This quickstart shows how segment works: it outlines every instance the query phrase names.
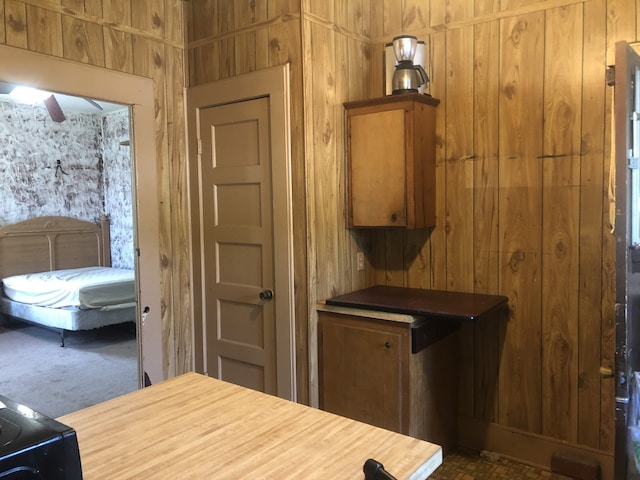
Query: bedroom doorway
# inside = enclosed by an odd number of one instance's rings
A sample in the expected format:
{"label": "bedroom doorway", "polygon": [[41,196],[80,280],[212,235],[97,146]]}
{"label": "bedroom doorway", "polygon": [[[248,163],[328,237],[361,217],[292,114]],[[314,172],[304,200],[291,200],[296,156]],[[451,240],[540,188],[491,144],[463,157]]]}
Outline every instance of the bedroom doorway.
{"label": "bedroom doorway", "polygon": [[[116,303],[118,308],[68,310],[78,300],[90,304],[93,290],[85,290],[77,297],[66,292],[55,293],[50,289],[45,297],[34,294],[24,297],[13,290],[14,303],[3,297],[0,309],[4,316],[0,330],[0,361],[12,367],[0,371],[0,393],[54,418],[139,389],[139,355],[135,321],[135,273],[132,180],[132,160],[129,145],[131,120],[128,106],[53,93],[57,110],[49,111],[40,99],[2,92],[22,92],[20,85],[0,83],[0,143],[4,146],[0,160],[0,218],[5,227],[0,230],[0,269],[6,289],[9,275],[74,268],[73,273],[59,272],[58,277],[75,281],[83,277],[94,284],[99,275],[109,275],[114,286],[127,279],[127,291],[104,288],[95,300],[103,304]],[[46,244],[45,237],[39,237],[37,219],[44,218],[42,233],[51,232],[55,242],[55,257],[50,249],[38,249],[43,255],[28,254],[32,242]],[[91,239],[95,228],[100,232],[97,250]],[[53,304],[67,309],[67,316],[60,316],[65,310],[39,307]],[[20,235],[21,241],[10,244],[11,235]],[[87,231],[87,250],[81,233],[85,227]],[[62,223],[71,219],[85,223]],[[46,392],[45,399],[38,391]]]}
{"label": "bedroom doorway", "polygon": [[[128,149],[132,165],[132,199],[133,210],[132,229],[134,233],[134,259],[138,288],[137,339],[137,387],[143,386],[145,377],[153,383],[163,380],[160,310],[159,220],[157,212],[157,174],[155,166],[155,151],[153,82],[149,79],[70,62],[64,60],[10,47],[0,46],[0,63],[12,66],[0,73],[0,82],[33,86],[52,92],[61,92],[89,104],[84,98],[103,100],[122,105],[130,112],[129,126],[133,126],[130,139],[117,147]],[[64,159],[51,170],[52,175],[64,175],[65,163]],[[144,175],[138,175],[139,170],[144,171]],[[40,203],[48,200],[39,198]]]}

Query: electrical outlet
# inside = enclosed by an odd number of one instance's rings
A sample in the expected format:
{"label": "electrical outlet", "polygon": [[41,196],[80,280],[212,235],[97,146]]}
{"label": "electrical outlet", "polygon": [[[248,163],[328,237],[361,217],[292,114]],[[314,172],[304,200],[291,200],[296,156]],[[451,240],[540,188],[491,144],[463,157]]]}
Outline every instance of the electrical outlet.
{"label": "electrical outlet", "polygon": [[364,253],[362,252],[357,252],[356,256],[357,262],[357,269],[358,271],[366,269],[365,268],[365,260]]}

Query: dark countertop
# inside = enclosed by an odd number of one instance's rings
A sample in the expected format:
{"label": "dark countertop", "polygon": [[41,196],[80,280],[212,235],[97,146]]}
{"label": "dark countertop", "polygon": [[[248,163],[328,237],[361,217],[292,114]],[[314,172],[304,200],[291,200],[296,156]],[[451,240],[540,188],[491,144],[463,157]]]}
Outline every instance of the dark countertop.
{"label": "dark countertop", "polygon": [[387,286],[376,286],[327,299],[326,304],[331,305],[420,316],[446,318],[463,321],[476,321],[484,316],[506,307],[508,302],[507,296],[456,292]]}

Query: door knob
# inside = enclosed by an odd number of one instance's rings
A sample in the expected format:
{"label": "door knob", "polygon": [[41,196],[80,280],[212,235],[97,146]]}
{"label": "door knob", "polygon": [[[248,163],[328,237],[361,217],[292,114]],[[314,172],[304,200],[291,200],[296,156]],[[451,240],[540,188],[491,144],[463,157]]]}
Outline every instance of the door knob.
{"label": "door knob", "polygon": [[265,301],[271,300],[272,299],[274,295],[272,290],[270,289],[266,289],[262,291],[261,291],[259,295],[260,300]]}

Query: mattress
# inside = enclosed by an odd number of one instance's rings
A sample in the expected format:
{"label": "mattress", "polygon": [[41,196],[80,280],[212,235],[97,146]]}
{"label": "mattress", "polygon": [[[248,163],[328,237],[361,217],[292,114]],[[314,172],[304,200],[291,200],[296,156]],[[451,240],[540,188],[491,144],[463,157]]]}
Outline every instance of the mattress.
{"label": "mattress", "polygon": [[116,309],[107,307],[100,309],[79,309],[78,307],[52,308],[37,306],[13,301],[3,296],[1,300],[0,309],[3,314],[43,326],[71,331],[82,330],[88,330],[109,325],[136,321],[136,306],[127,307],[121,306]]}
{"label": "mattress", "polygon": [[83,268],[60,270],[11,276],[2,279],[4,295],[14,301],[30,305],[52,308],[62,308],[75,307],[81,309],[90,309],[127,308],[135,305],[136,299],[135,276],[133,270],[104,267],[87,267]]}

